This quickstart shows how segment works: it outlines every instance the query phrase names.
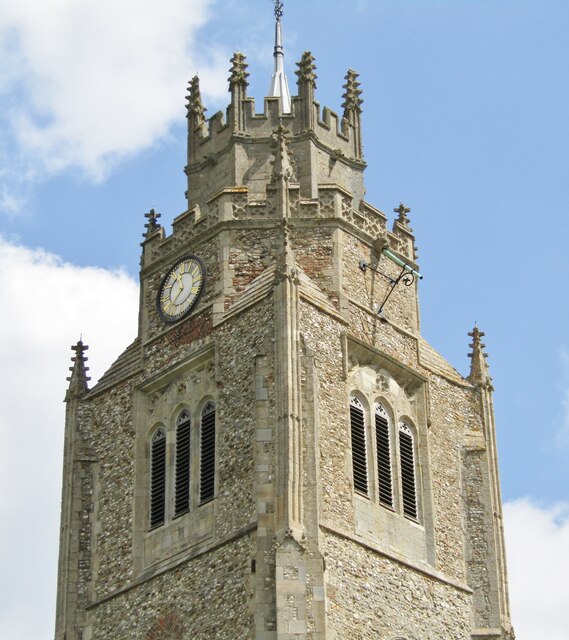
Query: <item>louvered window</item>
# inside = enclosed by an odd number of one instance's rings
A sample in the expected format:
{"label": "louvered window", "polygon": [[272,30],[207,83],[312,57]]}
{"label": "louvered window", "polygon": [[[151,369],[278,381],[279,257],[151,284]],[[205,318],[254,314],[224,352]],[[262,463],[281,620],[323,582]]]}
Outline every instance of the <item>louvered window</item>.
{"label": "louvered window", "polygon": [[359,399],[355,397],[351,397],[350,402],[350,416],[351,438],[354,488],[356,492],[368,496],[367,450],[366,445],[365,423],[363,406]]}
{"label": "louvered window", "polygon": [[413,434],[408,426],[404,423],[400,423],[399,428],[399,445],[403,507],[404,516],[417,520],[417,502],[416,487],[415,464]]}
{"label": "louvered window", "polygon": [[202,411],[200,429],[200,483],[199,490],[200,504],[210,501],[214,498],[215,481],[215,406],[213,402],[208,402]]}
{"label": "louvered window", "polygon": [[154,433],[151,443],[151,465],[150,498],[150,528],[154,528],[164,524],[165,518],[166,492],[166,434],[164,429],[160,428]]}
{"label": "louvered window", "polygon": [[380,503],[393,508],[392,469],[390,445],[389,420],[388,415],[382,404],[376,403],[375,408],[375,426],[377,457],[378,491]]}
{"label": "louvered window", "polygon": [[176,426],[176,451],[175,474],[175,517],[188,512],[190,508],[190,453],[191,421],[189,412],[185,409],[177,419]]}

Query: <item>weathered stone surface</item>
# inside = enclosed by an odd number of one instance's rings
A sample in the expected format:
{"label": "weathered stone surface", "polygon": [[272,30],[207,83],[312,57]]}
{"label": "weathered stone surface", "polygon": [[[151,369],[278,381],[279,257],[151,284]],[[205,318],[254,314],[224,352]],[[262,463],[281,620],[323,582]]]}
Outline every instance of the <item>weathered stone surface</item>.
{"label": "weathered stone surface", "polygon": [[[235,54],[231,74],[231,101],[226,125],[220,113],[206,122],[197,80],[192,83],[189,117],[189,209],[174,220],[171,236],[158,226],[142,242],[140,333],[90,392],[76,372],[67,402],[56,640],[255,639],[259,640],[434,639],[509,638],[510,632],[490,380],[481,351],[471,379],[465,379],[419,336],[418,282],[404,271],[417,270],[415,245],[405,206],[389,232],[385,215],[364,201],[360,121],[360,88],[354,71],[347,76],[344,119],[314,103],[314,59],[306,57],[291,115],[280,113],[278,100],[268,99],[261,115],[247,96],[244,56]],[[187,255],[199,255],[206,267],[205,291],[188,316],[173,324],[164,324],[157,311],[157,293],[164,276],[176,261]],[[214,499],[201,500],[202,466],[201,411],[210,402],[215,408]],[[190,421],[187,511],[175,512],[177,455],[176,422],[181,413]],[[164,481],[157,498],[164,506],[164,521],[150,527],[151,443],[155,432],[164,433]],[[366,490],[355,491],[350,398],[356,398],[361,409]],[[386,440],[378,440],[377,405],[386,417]],[[379,493],[388,465],[391,499]]]}

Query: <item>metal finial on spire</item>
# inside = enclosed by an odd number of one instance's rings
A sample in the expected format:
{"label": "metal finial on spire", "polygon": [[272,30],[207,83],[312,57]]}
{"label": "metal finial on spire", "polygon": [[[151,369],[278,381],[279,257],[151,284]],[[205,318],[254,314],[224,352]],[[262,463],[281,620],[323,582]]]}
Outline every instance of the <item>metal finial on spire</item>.
{"label": "metal finial on spire", "polygon": [[274,72],[272,76],[269,92],[269,97],[276,97],[280,98],[282,110],[283,113],[290,113],[291,109],[291,96],[288,85],[288,81],[284,71],[284,54],[281,19],[283,14],[283,9],[284,3],[278,0],[274,0],[276,21],[275,30],[274,63]]}

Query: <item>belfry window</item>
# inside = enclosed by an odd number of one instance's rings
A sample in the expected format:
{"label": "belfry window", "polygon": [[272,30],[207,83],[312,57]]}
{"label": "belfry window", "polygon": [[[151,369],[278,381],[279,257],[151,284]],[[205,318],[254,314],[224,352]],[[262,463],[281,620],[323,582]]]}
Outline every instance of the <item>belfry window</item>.
{"label": "belfry window", "polygon": [[194,407],[189,406],[178,410],[177,417],[171,426],[157,425],[150,433],[150,450],[148,512],[149,529],[156,529],[188,514],[196,512],[198,507],[212,501],[215,496],[216,479],[215,475],[216,453],[216,407],[214,402],[210,400],[194,403]]}
{"label": "belfry window", "polygon": [[[404,419],[398,420],[394,409],[378,399],[372,402],[372,397],[362,397],[354,392],[349,400],[353,488],[356,494],[411,520],[419,521],[420,497],[418,490],[416,433],[411,423]],[[370,475],[368,468],[373,470]]]}
{"label": "belfry window", "polygon": [[159,428],[154,434],[151,441],[151,457],[150,502],[150,528],[154,528],[163,524],[165,520],[166,498],[166,433],[164,428]]}
{"label": "belfry window", "polygon": [[200,504],[210,501],[214,498],[215,488],[215,421],[216,417],[215,404],[209,400],[204,407],[201,413],[200,430],[200,475],[199,494]]}
{"label": "belfry window", "polygon": [[379,502],[389,507],[393,507],[392,468],[390,440],[390,427],[388,414],[385,409],[380,403],[375,403],[375,428],[377,460],[378,494]]}
{"label": "belfry window", "polygon": [[413,519],[417,519],[417,498],[415,466],[414,440],[412,430],[402,421],[399,425],[399,448],[401,479],[401,485],[403,508],[403,512],[406,517]]}
{"label": "belfry window", "polygon": [[176,447],[175,470],[175,494],[174,517],[187,513],[190,509],[190,476],[191,444],[191,419],[188,410],[183,410],[176,421]]}
{"label": "belfry window", "polygon": [[367,462],[366,429],[364,411],[361,401],[353,395],[350,399],[350,416],[352,459],[353,477],[354,487],[355,491],[366,496],[369,496]]}

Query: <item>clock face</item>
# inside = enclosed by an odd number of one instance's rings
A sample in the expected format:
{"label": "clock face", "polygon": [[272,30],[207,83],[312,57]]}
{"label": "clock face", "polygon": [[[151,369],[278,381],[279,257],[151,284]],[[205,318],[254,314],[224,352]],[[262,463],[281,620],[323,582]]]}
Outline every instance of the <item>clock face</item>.
{"label": "clock face", "polygon": [[189,256],[180,260],[172,267],[163,280],[158,291],[158,310],[163,320],[167,322],[174,322],[179,320],[190,312],[202,293],[205,282],[205,268],[203,262],[195,256]]}

